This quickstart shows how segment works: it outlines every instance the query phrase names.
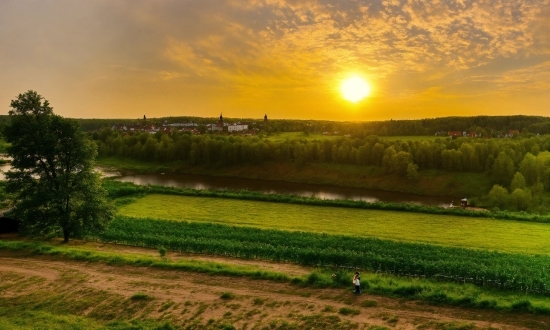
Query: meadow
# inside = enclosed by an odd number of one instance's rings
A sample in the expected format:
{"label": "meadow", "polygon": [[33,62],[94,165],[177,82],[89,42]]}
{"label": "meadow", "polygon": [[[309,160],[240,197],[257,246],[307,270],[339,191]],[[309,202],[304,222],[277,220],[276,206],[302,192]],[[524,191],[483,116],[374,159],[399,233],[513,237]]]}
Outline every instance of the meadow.
{"label": "meadow", "polygon": [[546,224],[461,216],[418,213],[304,205],[218,198],[150,194],[119,207],[119,215],[137,218],[149,218],[254,227],[264,229],[274,229],[360,237],[373,237],[410,242],[415,242],[517,253],[550,255],[550,225]]}

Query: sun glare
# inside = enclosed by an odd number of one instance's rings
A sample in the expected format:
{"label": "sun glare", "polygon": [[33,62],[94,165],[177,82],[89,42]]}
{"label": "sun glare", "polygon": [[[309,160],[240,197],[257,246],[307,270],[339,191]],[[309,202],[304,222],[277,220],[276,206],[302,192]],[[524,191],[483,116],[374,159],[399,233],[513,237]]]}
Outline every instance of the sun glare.
{"label": "sun glare", "polygon": [[355,103],[366,97],[370,94],[371,89],[368,83],[364,80],[358,76],[354,76],[343,81],[341,88],[343,95],[344,99],[348,100]]}

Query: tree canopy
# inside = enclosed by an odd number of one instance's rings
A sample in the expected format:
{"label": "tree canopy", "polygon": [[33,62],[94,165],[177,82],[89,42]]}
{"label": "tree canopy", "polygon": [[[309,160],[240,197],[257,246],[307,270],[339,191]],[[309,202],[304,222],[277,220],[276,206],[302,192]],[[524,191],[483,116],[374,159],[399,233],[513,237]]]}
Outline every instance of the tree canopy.
{"label": "tree canopy", "polygon": [[2,128],[4,137],[11,145],[8,149],[8,153],[12,158],[12,170],[6,173],[7,185],[5,190],[15,194],[12,215],[21,221],[20,231],[32,235],[47,235],[57,230],[62,229],[65,242],[70,238],[91,231],[103,229],[113,216],[113,208],[106,198],[106,191],[102,188],[98,172],[94,172],[94,160],[97,153],[97,146],[83,134],[77,122],[54,114],[49,102],[34,91],[28,91],[10,102],[12,108],[9,112],[10,122]]}

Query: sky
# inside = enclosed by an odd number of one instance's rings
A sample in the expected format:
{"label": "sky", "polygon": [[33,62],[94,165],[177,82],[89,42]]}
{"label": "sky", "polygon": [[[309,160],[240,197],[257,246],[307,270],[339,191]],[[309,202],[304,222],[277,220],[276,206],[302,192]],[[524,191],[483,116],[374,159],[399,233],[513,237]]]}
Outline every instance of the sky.
{"label": "sky", "polygon": [[[550,116],[550,0],[371,0],[265,0],[0,0],[0,114],[8,114],[11,100],[28,90],[35,90],[50,102],[56,114],[74,118],[128,118],[184,116],[246,118],[309,119],[344,121],[366,121],[483,115],[533,115]],[[351,76],[361,77],[370,85],[371,95],[355,103],[342,98],[341,83]]]}

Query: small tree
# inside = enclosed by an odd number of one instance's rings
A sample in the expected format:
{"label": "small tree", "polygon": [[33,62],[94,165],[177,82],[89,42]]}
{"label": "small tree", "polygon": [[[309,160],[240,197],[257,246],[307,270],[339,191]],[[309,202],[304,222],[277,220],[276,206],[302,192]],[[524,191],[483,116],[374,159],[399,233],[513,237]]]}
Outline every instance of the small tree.
{"label": "small tree", "polygon": [[526,181],[524,177],[520,172],[516,172],[511,182],[510,189],[512,192],[516,190],[517,189],[525,189],[526,187]]}
{"label": "small tree", "polygon": [[100,183],[99,174],[94,171],[94,159],[97,153],[95,144],[87,139],[81,131],[77,122],[54,114],[47,100],[42,101],[43,97],[33,91],[29,91],[11,102],[12,110],[9,111],[10,123],[3,128],[4,137],[11,145],[8,149],[8,153],[12,158],[12,171],[7,172],[7,191],[15,193],[13,215],[21,221],[21,231],[31,235],[46,235],[59,228],[63,231],[64,241],[68,242],[70,237],[91,231],[103,229],[113,215],[113,208],[106,198],[106,193]]}
{"label": "small tree", "polygon": [[504,186],[508,184],[512,179],[516,171],[514,163],[512,159],[504,152],[500,152],[498,156],[495,160],[493,164],[492,171],[493,178],[495,182]]}
{"label": "small tree", "polygon": [[490,191],[488,195],[489,203],[491,207],[497,207],[501,209],[503,209],[507,206],[509,198],[509,194],[507,190],[503,187],[499,185],[494,185]]}
{"label": "small tree", "polygon": [[530,193],[526,188],[525,190],[517,188],[510,195],[510,199],[511,203],[515,208],[516,209],[520,211],[524,211],[528,209],[532,201],[532,198]]}
{"label": "small tree", "polygon": [[407,167],[407,176],[409,180],[413,181],[417,181],[419,176],[418,173],[418,165],[417,165],[413,163],[409,163]]}

